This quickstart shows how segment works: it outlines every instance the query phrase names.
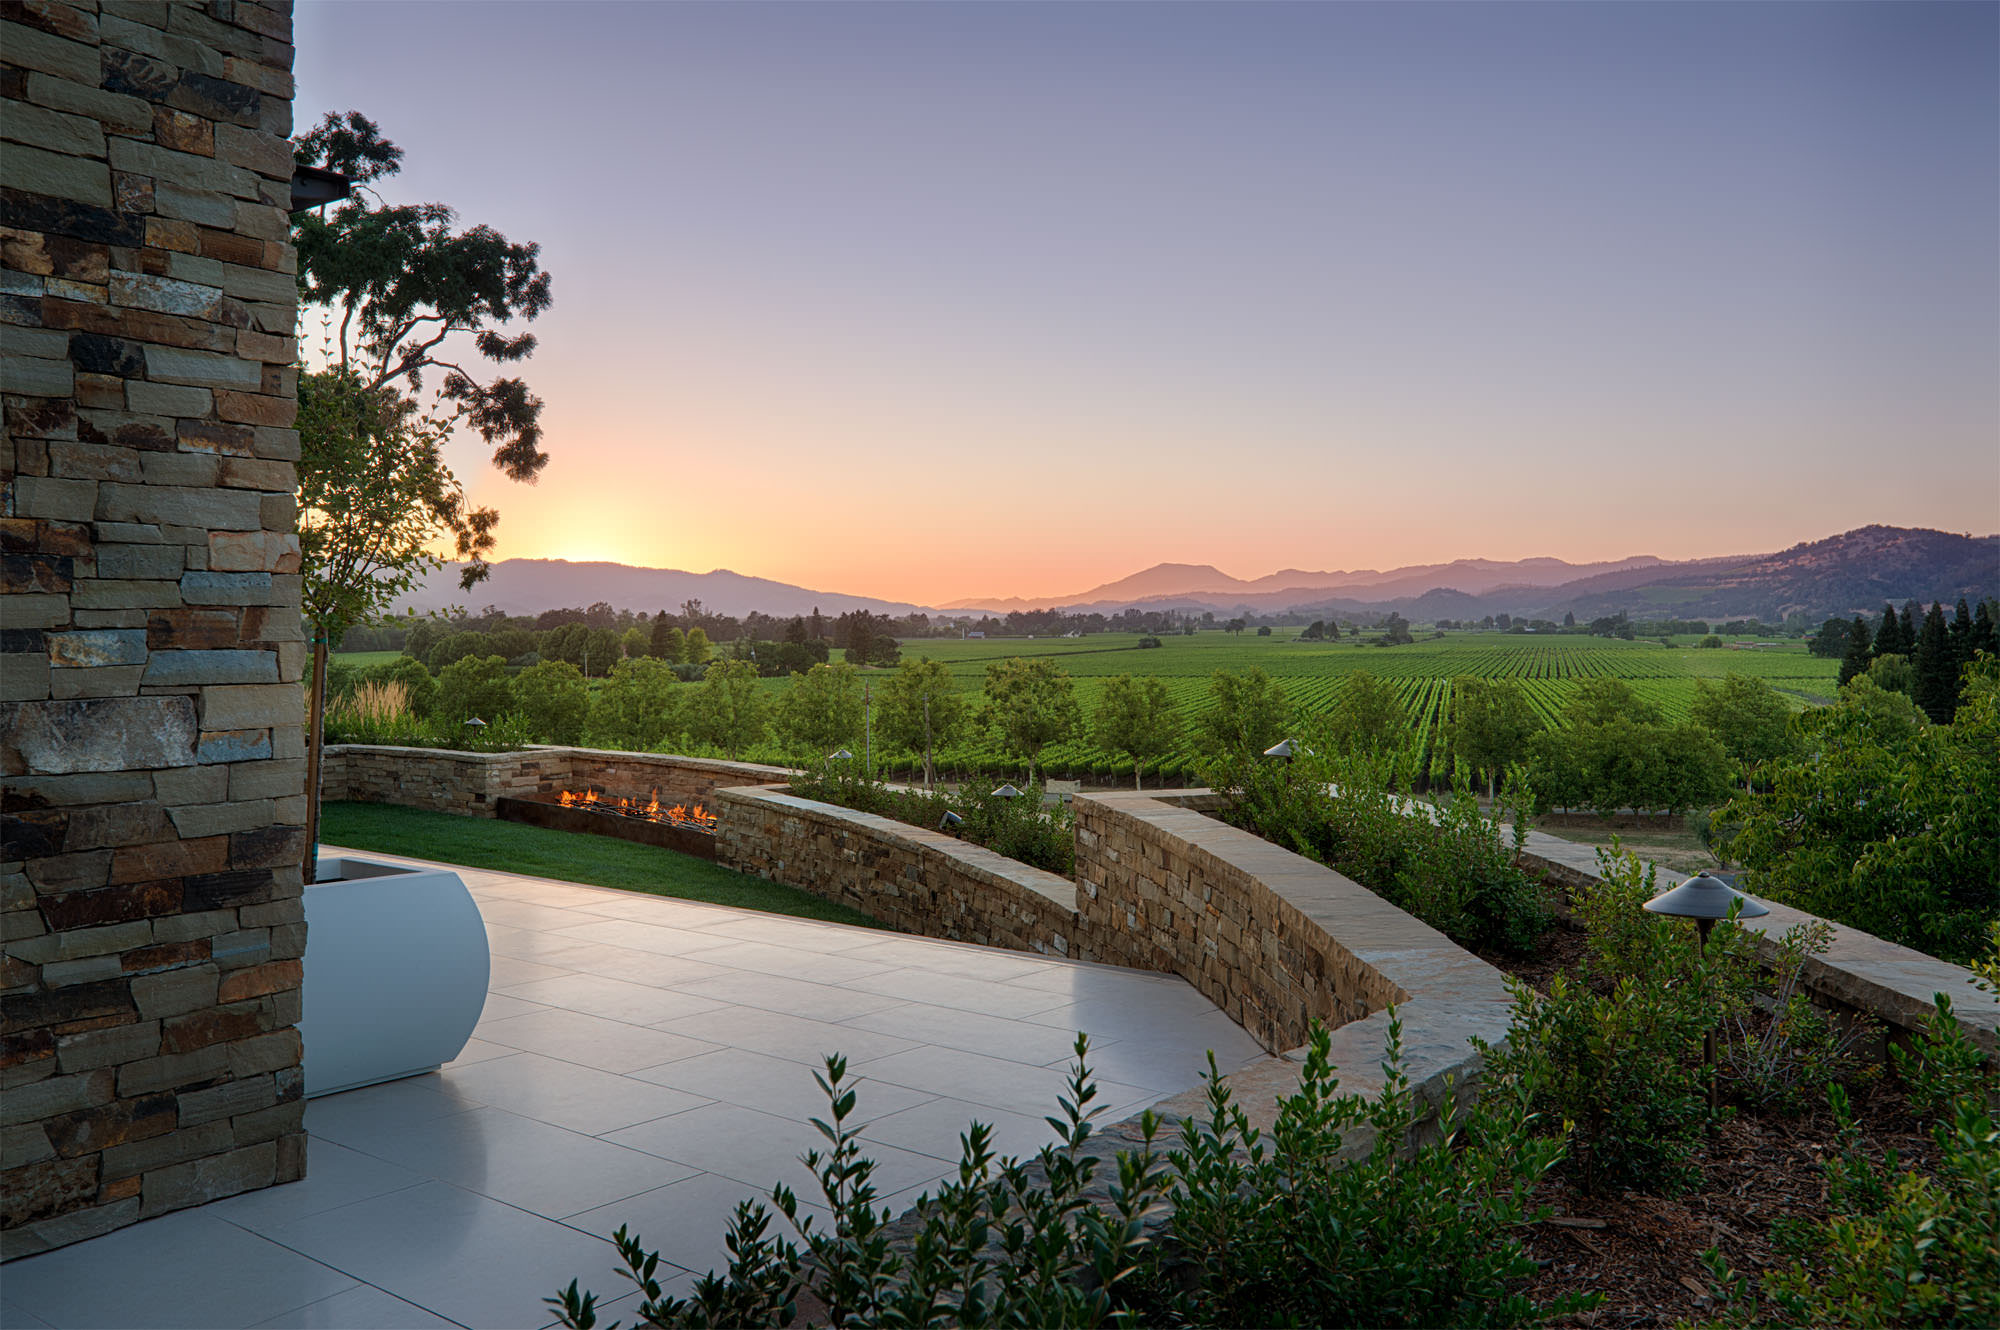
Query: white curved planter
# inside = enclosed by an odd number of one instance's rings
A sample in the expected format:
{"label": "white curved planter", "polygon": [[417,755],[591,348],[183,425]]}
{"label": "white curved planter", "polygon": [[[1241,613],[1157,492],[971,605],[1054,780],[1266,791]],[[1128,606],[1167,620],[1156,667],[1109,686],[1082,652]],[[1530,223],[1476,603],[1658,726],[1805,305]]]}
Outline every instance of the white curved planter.
{"label": "white curved planter", "polygon": [[490,955],[482,916],[458,874],[447,870],[413,868],[355,858],[319,858],[316,882],[304,889],[307,936],[300,1029],[304,1047],[304,1085],[308,1098],[432,1071],[461,1053],[482,1011],[490,977]]}

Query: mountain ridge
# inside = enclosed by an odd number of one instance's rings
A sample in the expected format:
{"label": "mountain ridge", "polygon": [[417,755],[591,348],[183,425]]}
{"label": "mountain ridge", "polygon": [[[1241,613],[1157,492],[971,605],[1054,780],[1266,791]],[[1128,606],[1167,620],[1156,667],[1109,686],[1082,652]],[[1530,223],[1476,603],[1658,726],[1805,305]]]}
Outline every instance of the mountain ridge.
{"label": "mountain ridge", "polygon": [[1674,561],[1648,555],[1578,564],[1547,556],[1514,561],[1470,559],[1389,569],[1313,573],[1287,569],[1255,579],[1237,579],[1208,564],[1162,563],[1073,597],[972,599],[931,606],[808,588],[722,569],[701,573],[598,562],[514,558],[495,562],[491,578],[468,593],[457,589],[457,564],[446,564],[403,603],[421,613],[456,605],[490,605],[517,616],[600,601],[637,611],[676,610],[686,599],[700,599],[711,611],[738,616],[754,610],[779,617],[860,609],[900,617],[921,611],[962,615],[1026,609],[1111,614],[1131,608],[1225,615],[1299,613],[1474,618],[1495,614],[1560,619],[1565,612],[1583,619],[1624,611],[1637,617],[1782,619],[1795,611],[1814,616],[1878,612],[1882,603],[2000,595],[2000,535],[1979,536],[1877,524],[1777,551]]}
{"label": "mountain ridge", "polygon": [[[1576,564],[1548,555],[1513,561],[1466,558],[1443,563],[1408,565],[1384,571],[1373,569],[1316,571],[1285,569],[1253,579],[1238,579],[1209,564],[1162,563],[1073,596],[1041,597],[968,597],[941,605],[944,610],[1006,611],[1132,602],[1165,596],[1305,593],[1313,591],[1368,588],[1400,593],[1404,583],[1416,584],[1456,571],[1467,585],[1450,588],[1476,594],[1493,589],[1509,574],[1521,578],[1524,585],[1553,585],[1593,573],[1666,565],[1670,562],[1651,555],[1637,555],[1615,560]],[[1158,583],[1176,574],[1182,578],[1181,585],[1161,588]]]}

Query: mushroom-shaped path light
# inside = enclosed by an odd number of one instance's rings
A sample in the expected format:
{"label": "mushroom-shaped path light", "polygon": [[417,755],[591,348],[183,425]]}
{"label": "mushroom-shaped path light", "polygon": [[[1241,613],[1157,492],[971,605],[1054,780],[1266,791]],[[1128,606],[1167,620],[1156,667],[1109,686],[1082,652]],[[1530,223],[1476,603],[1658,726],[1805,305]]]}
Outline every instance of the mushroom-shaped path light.
{"label": "mushroom-shaped path light", "polygon": [[[1721,878],[1705,871],[1688,879],[1679,886],[1663,891],[1644,903],[1644,910],[1669,917],[1691,918],[1697,923],[1702,951],[1705,957],[1706,942],[1715,922],[1733,917],[1740,919],[1760,917],[1770,914],[1768,907],[1735,889]],[[1704,1035],[1704,1059],[1710,1078],[1709,1092],[1712,1127],[1719,1119],[1719,1085],[1715,1077],[1714,1034],[1712,1028]]]}
{"label": "mushroom-shaped path light", "polygon": [[1733,911],[1738,918],[1753,918],[1769,915],[1768,907],[1735,889],[1720,877],[1703,871],[1673,888],[1660,892],[1642,906],[1647,911],[1672,917],[1691,918],[1697,922],[1704,946],[1714,922],[1731,917]]}

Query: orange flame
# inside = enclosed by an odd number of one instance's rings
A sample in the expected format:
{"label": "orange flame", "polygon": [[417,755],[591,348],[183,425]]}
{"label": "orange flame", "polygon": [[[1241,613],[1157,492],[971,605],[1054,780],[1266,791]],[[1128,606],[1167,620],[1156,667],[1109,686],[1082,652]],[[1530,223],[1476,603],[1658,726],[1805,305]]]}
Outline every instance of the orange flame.
{"label": "orange flame", "polygon": [[580,791],[566,790],[558,792],[557,801],[562,807],[580,807],[614,811],[622,815],[712,832],[718,818],[698,803],[691,807],[684,803],[663,806],[658,789],[653,789],[647,799],[606,794],[592,788]]}

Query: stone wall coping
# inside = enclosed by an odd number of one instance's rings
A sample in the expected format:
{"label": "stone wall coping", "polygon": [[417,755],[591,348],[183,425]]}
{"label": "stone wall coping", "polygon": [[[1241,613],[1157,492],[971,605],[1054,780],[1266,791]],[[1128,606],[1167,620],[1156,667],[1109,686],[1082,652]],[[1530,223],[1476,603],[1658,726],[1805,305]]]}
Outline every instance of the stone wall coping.
{"label": "stone wall coping", "polygon": [[658,765],[737,775],[767,783],[787,782],[798,774],[791,768],[681,755],[592,749],[573,746],[533,745],[520,749],[489,753],[395,745],[343,744],[325,746],[325,755],[362,754],[423,759],[431,758],[491,764],[515,762],[528,757],[567,757],[635,765]]}
{"label": "stone wall coping", "polygon": [[489,753],[394,745],[347,744],[329,744],[322,749],[324,757],[351,755],[379,755],[391,757],[447,759],[466,762],[494,764],[517,760],[525,755],[523,749]]}
{"label": "stone wall coping", "polygon": [[917,827],[892,818],[807,799],[767,785],[716,789],[713,797],[718,801],[735,801],[778,808],[824,823],[836,824],[849,832],[898,844],[924,855],[937,855],[952,860],[958,872],[993,885],[1036,895],[1064,912],[1076,912],[1076,886],[1072,880],[1022,863],[992,850],[937,831]]}

